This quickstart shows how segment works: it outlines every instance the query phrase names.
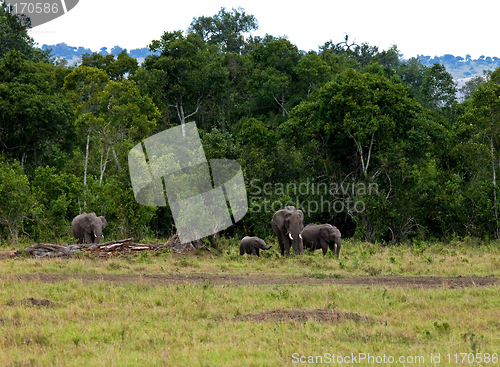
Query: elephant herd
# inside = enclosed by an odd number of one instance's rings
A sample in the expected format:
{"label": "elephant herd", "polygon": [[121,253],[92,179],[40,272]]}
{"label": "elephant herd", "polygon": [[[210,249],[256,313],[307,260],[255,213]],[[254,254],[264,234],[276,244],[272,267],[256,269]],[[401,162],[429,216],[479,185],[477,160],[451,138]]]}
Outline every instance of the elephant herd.
{"label": "elephant herd", "polygon": [[[304,248],[309,248],[311,252],[321,248],[325,256],[329,248],[339,258],[341,243],[341,233],[336,227],[329,224],[310,224],[305,227],[303,225],[304,216],[302,211],[292,206],[288,206],[276,212],[271,221],[272,228],[278,240],[282,257],[290,254],[290,248],[292,248],[294,254],[304,254]],[[247,254],[260,256],[260,250],[266,250],[270,249],[263,240],[257,237],[247,237],[242,238],[240,245],[240,255]]]}
{"label": "elephant herd", "polygon": [[[329,224],[310,224],[305,227],[303,225],[304,216],[302,211],[292,206],[289,206],[276,212],[273,216],[271,223],[272,228],[278,240],[282,256],[289,255],[291,247],[294,254],[300,255],[304,253],[304,248],[309,248],[311,252],[321,248],[325,256],[329,248],[338,258],[341,246],[341,233],[336,227]],[[99,244],[102,234],[102,230],[106,227],[107,223],[106,219],[102,216],[97,217],[95,213],[82,213],[73,219],[71,227],[74,236],[78,241],[78,243]],[[253,255],[260,256],[260,250],[268,250],[270,249],[263,240],[257,237],[253,237],[245,236],[240,243],[240,255],[248,254]]]}

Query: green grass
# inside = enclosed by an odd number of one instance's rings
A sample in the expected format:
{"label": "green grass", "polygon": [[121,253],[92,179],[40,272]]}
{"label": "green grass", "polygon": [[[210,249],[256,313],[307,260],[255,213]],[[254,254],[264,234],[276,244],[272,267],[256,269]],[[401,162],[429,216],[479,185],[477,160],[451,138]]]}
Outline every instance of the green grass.
{"label": "green grass", "polygon": [[0,268],[0,275],[45,273],[134,274],[204,273],[213,274],[257,275],[264,273],[280,276],[301,275],[311,276],[316,278],[345,277],[360,275],[380,276],[385,275],[420,276],[500,276],[500,240],[483,244],[470,238],[464,241],[448,244],[428,242],[419,242],[409,245],[387,246],[348,240],[343,242],[339,260],[330,251],[324,258],[320,250],[311,254],[307,249],[304,256],[281,257],[277,249],[265,252],[261,258],[247,255],[240,256],[237,240],[230,241],[218,250],[207,251],[201,250],[180,255],[167,252],[152,253],[146,252],[121,256],[103,260],[86,253],[72,259],[40,259],[22,258],[2,260]]}
{"label": "green grass", "polygon": [[[499,275],[500,253],[498,243],[482,244],[468,240],[447,245],[431,243],[384,247],[379,245],[346,241],[339,260],[328,254],[324,259],[320,252],[300,257],[282,258],[272,251],[260,258],[238,255],[236,242],[218,252],[200,252],[187,255],[163,254],[142,254],[104,260],[84,256],[76,259],[0,259],[0,366],[256,366],[305,365],[293,363],[292,356],[322,356],[326,353],[344,356],[361,353],[377,356],[424,356],[426,365],[430,365],[430,355],[441,353],[441,365],[453,365],[444,362],[446,353],[500,353],[500,294],[498,286],[451,289],[444,288],[424,289],[413,287],[314,285],[273,285],[215,286],[209,282],[193,285],[154,286],[139,282],[121,285],[99,281],[85,283],[80,280],[69,280],[51,284],[32,281],[18,281],[14,275],[41,273],[173,274],[188,273],[259,275],[266,277],[289,277],[293,275],[306,275],[317,279],[398,274],[405,276]],[[279,309],[332,309],[372,317],[376,322],[319,323],[315,321],[234,321],[235,316]],[[20,301],[29,297],[52,300],[53,306],[32,306]],[[377,365],[365,362],[357,365]]]}
{"label": "green grass", "polygon": [[[364,353],[375,355],[428,356],[432,353],[464,352],[499,353],[500,339],[499,307],[500,296],[497,288],[434,289],[319,286],[274,286],[214,287],[208,284],[164,287],[141,285],[118,286],[101,282],[86,285],[77,280],[51,284],[41,284],[7,281],[2,284],[0,291],[1,312],[0,361],[2,365],[129,366],[149,365],[208,366],[276,365],[291,364],[292,354],[309,355]],[[239,322],[231,320],[238,315],[278,309],[303,309],[333,308],[375,318],[375,323],[358,323],[351,321],[335,324],[320,324],[315,321],[299,322]],[[50,299],[55,305],[48,307],[22,305],[18,302],[27,296]]]}

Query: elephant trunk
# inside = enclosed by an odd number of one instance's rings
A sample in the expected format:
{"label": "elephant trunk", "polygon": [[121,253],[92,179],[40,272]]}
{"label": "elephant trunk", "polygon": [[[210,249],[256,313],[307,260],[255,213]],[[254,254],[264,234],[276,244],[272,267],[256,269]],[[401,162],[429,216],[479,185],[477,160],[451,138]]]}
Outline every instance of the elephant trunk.
{"label": "elephant trunk", "polygon": [[303,244],[302,237],[300,233],[300,230],[291,230],[289,233],[289,237],[291,241],[292,249],[293,247],[294,254],[303,254]]}
{"label": "elephant trunk", "polygon": [[340,238],[336,238],[335,240],[336,246],[336,256],[339,257],[341,246],[341,240]]}

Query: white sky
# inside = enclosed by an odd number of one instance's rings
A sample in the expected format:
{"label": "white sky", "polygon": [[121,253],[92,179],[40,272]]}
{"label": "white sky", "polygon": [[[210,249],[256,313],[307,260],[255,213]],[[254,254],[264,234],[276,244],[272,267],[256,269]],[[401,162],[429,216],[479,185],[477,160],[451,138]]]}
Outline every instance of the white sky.
{"label": "white sky", "polygon": [[159,39],[164,31],[187,30],[193,17],[214,15],[224,6],[228,11],[241,5],[247,13],[255,16],[259,24],[259,29],[251,34],[263,36],[267,33],[276,36],[285,36],[301,50],[317,50],[319,46],[330,40],[336,43],[343,41],[344,33],[358,43],[366,42],[383,50],[395,44],[406,59],[419,54],[432,56],[448,54],[465,57],[469,53],[476,60],[480,55],[500,57],[500,44],[498,40],[498,17],[500,6],[496,1],[477,0],[473,2],[463,2],[439,0],[402,1],[388,0],[319,1],[313,0],[290,2],[267,0],[210,1],[193,0],[189,1],[129,0],[80,0],[77,6],[65,15],[28,31],[40,47],[44,44],[51,45],[64,42],[70,46],[83,46],[97,52],[102,46],[110,49],[117,45],[128,50],[145,47],[154,39]]}

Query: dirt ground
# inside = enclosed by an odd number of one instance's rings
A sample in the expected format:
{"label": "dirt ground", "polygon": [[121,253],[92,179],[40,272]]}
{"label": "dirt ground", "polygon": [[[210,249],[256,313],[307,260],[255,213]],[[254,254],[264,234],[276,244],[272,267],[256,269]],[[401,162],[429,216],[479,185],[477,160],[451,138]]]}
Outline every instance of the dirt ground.
{"label": "dirt ground", "polygon": [[308,310],[276,310],[268,311],[256,314],[252,314],[240,315],[234,318],[233,321],[277,321],[275,320],[284,321],[293,321],[304,322],[308,319],[314,319],[320,323],[336,323],[351,320],[356,322],[371,323],[376,321],[369,317],[350,312],[344,312],[337,310],[326,309]]}
{"label": "dirt ground", "polygon": [[74,279],[78,279],[85,283],[102,281],[117,284],[125,284],[129,283],[167,286],[169,285],[190,284],[194,285],[208,282],[213,285],[286,285],[290,284],[307,285],[322,285],[326,284],[339,285],[362,286],[405,287],[434,288],[442,287],[449,288],[475,287],[499,284],[499,279],[495,277],[446,277],[370,276],[336,277],[329,277],[321,279],[307,276],[287,277],[267,274],[258,276],[252,275],[229,275],[223,274],[183,273],[177,274],[140,275],[134,274],[35,274],[19,275],[8,277],[0,277],[1,280],[14,279],[21,281],[32,281],[48,283],[52,283]]}

